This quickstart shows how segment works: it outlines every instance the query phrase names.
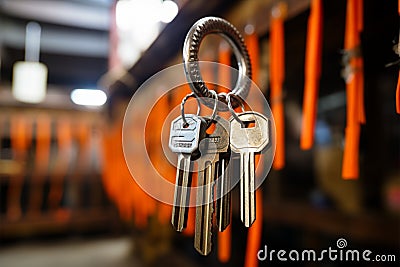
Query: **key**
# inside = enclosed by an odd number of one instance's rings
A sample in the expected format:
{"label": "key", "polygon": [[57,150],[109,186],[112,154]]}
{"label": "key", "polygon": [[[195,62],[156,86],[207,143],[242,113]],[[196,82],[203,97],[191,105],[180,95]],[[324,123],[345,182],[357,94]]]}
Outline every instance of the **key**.
{"label": "key", "polygon": [[202,132],[204,132],[205,123],[197,116],[192,114],[187,114],[185,117],[188,123],[187,127],[184,127],[184,123],[181,116],[172,121],[170,130],[169,147],[174,153],[178,153],[178,157],[176,177],[174,197],[171,222],[176,231],[181,232],[185,227],[186,229],[189,202],[190,198],[190,189],[192,177],[192,158],[198,151],[198,147],[199,143],[202,138]]}
{"label": "key", "polygon": [[201,155],[198,161],[199,170],[198,179],[198,187],[203,187],[197,191],[196,205],[196,214],[195,235],[194,246],[199,253],[203,255],[208,255],[211,250],[212,224],[214,192],[214,182],[217,176],[219,157],[221,153],[227,153],[229,146],[229,122],[218,116],[217,115],[212,123],[216,126],[213,132],[205,136],[203,140],[201,140],[199,148]]}
{"label": "key", "polygon": [[227,141],[222,145],[218,147],[219,159],[218,164],[217,183],[217,196],[219,196],[216,202],[216,221],[220,232],[224,231],[230,223],[231,201],[231,191],[230,193],[231,179],[228,167],[231,155],[229,145],[229,136],[230,126],[228,121],[218,116],[218,122],[226,131]]}
{"label": "key", "polygon": [[255,153],[261,152],[269,143],[269,122],[267,118],[261,114],[256,112],[244,112],[237,115],[244,122],[245,128],[234,118],[230,119],[231,126],[230,129],[230,146],[232,151],[240,154],[240,207],[241,219],[246,227],[250,227],[256,219],[255,210]]}
{"label": "key", "polygon": [[216,202],[216,219],[219,232],[223,232],[230,223],[231,201],[231,194],[230,189],[231,183],[228,165],[229,165],[230,153],[226,153],[223,157],[220,153],[220,158],[218,164],[218,174],[219,180],[217,184],[217,190],[220,197]]}

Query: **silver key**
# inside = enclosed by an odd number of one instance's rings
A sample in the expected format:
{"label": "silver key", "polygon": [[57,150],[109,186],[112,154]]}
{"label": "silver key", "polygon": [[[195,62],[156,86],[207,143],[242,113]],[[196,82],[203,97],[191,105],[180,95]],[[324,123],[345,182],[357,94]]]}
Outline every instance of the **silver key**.
{"label": "silver key", "polygon": [[220,117],[216,116],[213,122],[215,125],[215,129],[211,134],[207,134],[200,143],[199,147],[201,155],[198,161],[199,170],[198,177],[198,187],[203,187],[197,191],[196,206],[195,242],[194,245],[196,249],[203,255],[208,255],[211,250],[212,222],[214,195],[214,182],[217,175],[218,165],[220,153],[226,153],[229,148],[229,122]]}
{"label": "silver key", "polygon": [[230,223],[231,201],[231,194],[230,189],[231,183],[228,165],[230,160],[229,138],[230,126],[229,121],[226,120],[218,116],[218,122],[226,131],[225,135],[227,136],[227,140],[222,145],[218,147],[218,151],[219,157],[217,178],[219,178],[216,183],[217,191],[217,196],[219,197],[216,202],[216,221],[220,232],[224,231]]}
{"label": "silver key", "polygon": [[174,202],[172,212],[172,217],[171,221],[174,228],[180,232],[185,228],[186,228],[189,202],[190,198],[190,189],[192,177],[192,157],[197,150],[198,152],[198,146],[202,136],[201,132],[205,132],[203,128],[205,125],[198,116],[190,114],[185,115],[188,125],[186,128],[181,116],[172,121],[171,125],[169,143],[169,147],[174,153],[178,153],[178,157],[176,177],[174,197]]}
{"label": "silver key", "polygon": [[254,127],[242,127],[241,123],[234,118],[229,119],[231,123],[230,134],[230,146],[233,152],[240,154],[240,207],[241,219],[246,227],[250,227],[256,219],[255,208],[255,162],[254,164],[255,153],[261,152],[269,143],[269,122],[267,118],[261,114],[256,112],[245,112],[238,114],[239,119],[246,125],[254,122]]}
{"label": "silver key", "polygon": [[220,197],[216,202],[216,219],[219,232],[223,232],[230,223],[231,214],[231,194],[230,189],[231,183],[231,179],[228,166],[230,159],[230,153],[228,152],[221,155],[220,153],[220,158],[218,164],[218,175],[219,179],[217,185],[217,191]]}

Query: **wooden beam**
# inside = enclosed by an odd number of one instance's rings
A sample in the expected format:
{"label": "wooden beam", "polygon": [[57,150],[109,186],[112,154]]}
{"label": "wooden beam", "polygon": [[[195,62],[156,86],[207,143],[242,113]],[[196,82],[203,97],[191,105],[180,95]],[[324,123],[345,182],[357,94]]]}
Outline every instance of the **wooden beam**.
{"label": "wooden beam", "polygon": [[[268,32],[269,28],[271,11],[274,5],[280,1],[273,0],[250,0],[248,1],[242,1],[229,12],[226,17],[238,30],[242,32],[247,24],[254,24],[256,33],[260,36],[264,35]],[[292,18],[308,9],[310,4],[310,0],[283,0],[287,5],[287,19]]]}

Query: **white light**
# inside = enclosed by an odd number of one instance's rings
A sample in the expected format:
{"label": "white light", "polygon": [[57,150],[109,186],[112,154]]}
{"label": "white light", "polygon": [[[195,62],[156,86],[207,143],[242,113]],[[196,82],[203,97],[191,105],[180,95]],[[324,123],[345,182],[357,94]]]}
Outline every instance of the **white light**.
{"label": "white light", "polygon": [[247,24],[244,29],[245,33],[248,35],[250,35],[254,33],[255,32],[255,28],[254,25],[250,24]]}
{"label": "white light", "polygon": [[156,38],[158,36],[161,29],[160,18],[160,14],[162,6],[161,0],[121,0],[117,2],[116,11],[116,21],[118,29],[119,41],[118,54],[122,61],[124,66],[128,68],[137,61],[143,51],[147,49]]}
{"label": "white light", "polygon": [[116,22],[119,29],[124,30],[129,30],[133,28],[142,27],[146,28],[149,24],[153,24],[159,22],[159,15],[161,8],[161,0],[121,0],[117,2],[116,9]]}
{"label": "white light", "polygon": [[160,14],[160,21],[166,23],[168,23],[172,21],[177,15],[179,10],[177,5],[175,2],[168,0],[167,0],[162,3],[162,6]]}
{"label": "white light", "polygon": [[70,97],[73,102],[78,105],[91,106],[100,106],[104,105],[107,100],[107,96],[106,95],[102,90],[90,89],[74,89],[71,93]]}
{"label": "white light", "polygon": [[125,1],[121,0],[117,2],[116,7],[116,23],[118,28],[122,30],[128,30],[131,26],[131,22],[132,18],[131,17],[131,13],[133,9],[132,2],[130,1]]}
{"label": "white light", "polygon": [[48,72],[47,68],[44,64],[37,62],[18,62],[14,64],[13,71],[12,92],[14,96],[18,101],[30,103],[37,103],[41,102],[45,99],[47,86],[47,78]]}

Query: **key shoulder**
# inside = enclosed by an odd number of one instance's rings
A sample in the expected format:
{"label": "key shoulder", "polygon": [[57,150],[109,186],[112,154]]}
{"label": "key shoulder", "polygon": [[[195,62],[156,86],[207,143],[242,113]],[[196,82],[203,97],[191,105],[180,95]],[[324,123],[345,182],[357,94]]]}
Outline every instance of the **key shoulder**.
{"label": "key shoulder", "polygon": [[250,122],[255,121],[254,127],[248,128],[242,128],[241,124],[232,117],[230,120],[230,146],[233,152],[237,153],[246,152],[261,152],[269,143],[270,138],[269,120],[263,115],[257,112],[245,112],[237,115],[243,122]]}
{"label": "key shoulder", "polygon": [[[204,139],[202,139],[199,146],[201,150],[211,154],[227,152],[229,148],[230,141],[229,140],[230,126],[228,121],[221,117],[217,115],[214,120],[215,128],[213,132],[205,135]],[[207,116],[206,119],[210,119]]]}
{"label": "key shoulder", "polygon": [[169,148],[175,153],[190,154],[198,149],[199,142],[202,122],[200,118],[193,114],[186,114],[185,117],[189,127],[183,127],[184,123],[181,116],[178,117],[171,122],[170,134],[169,143]]}

